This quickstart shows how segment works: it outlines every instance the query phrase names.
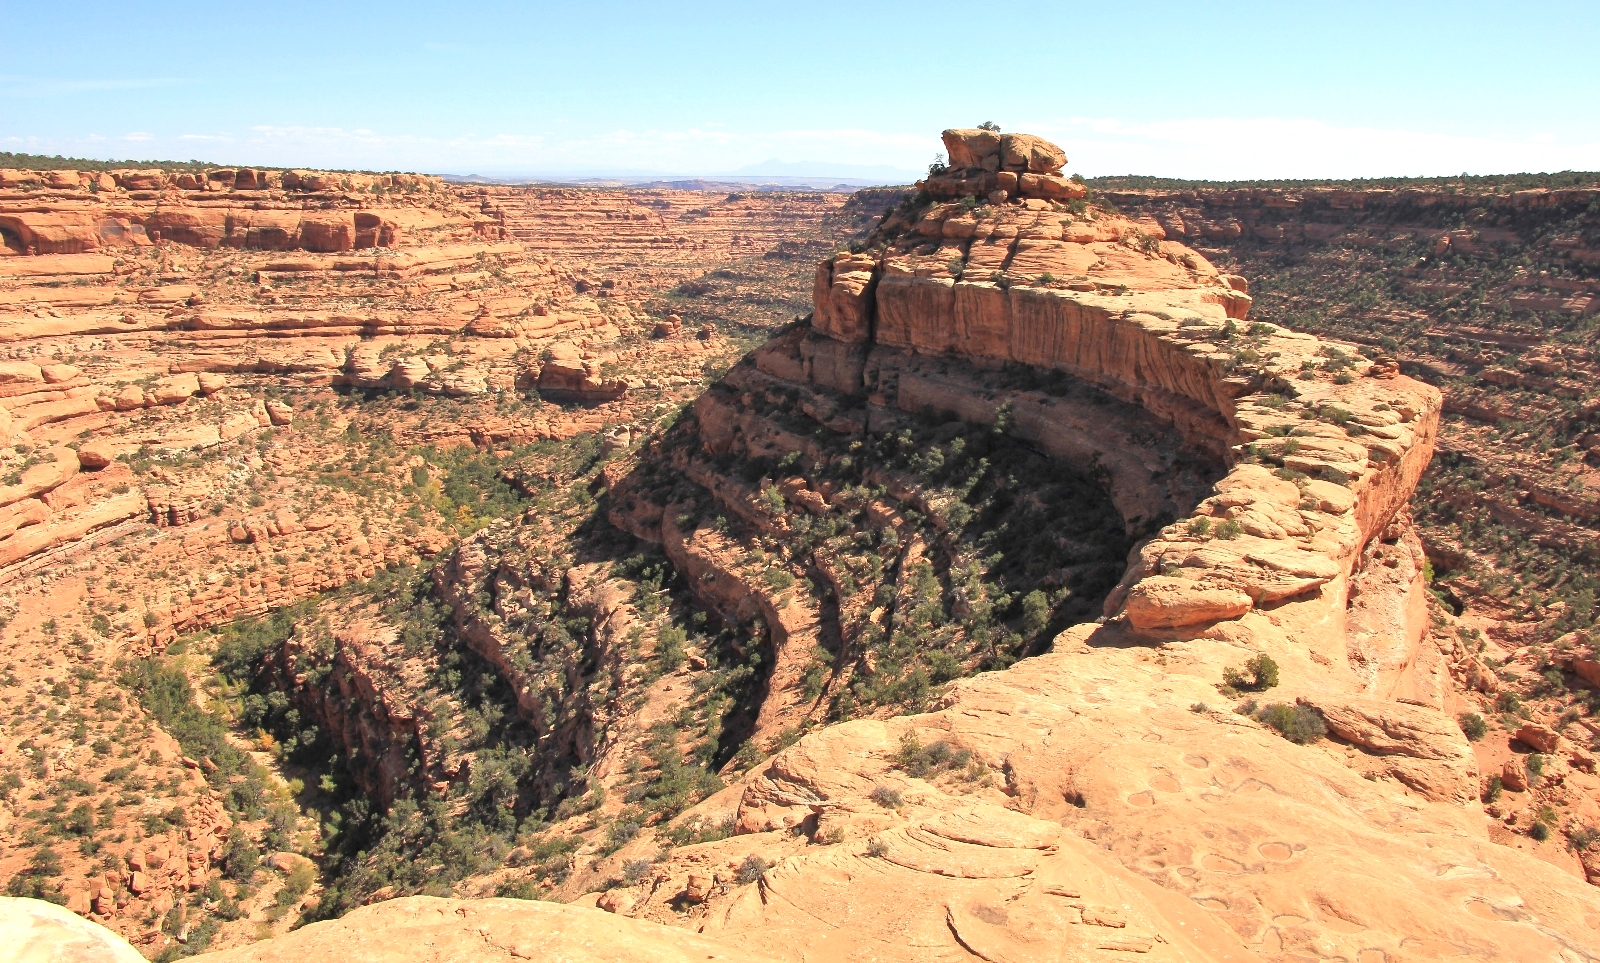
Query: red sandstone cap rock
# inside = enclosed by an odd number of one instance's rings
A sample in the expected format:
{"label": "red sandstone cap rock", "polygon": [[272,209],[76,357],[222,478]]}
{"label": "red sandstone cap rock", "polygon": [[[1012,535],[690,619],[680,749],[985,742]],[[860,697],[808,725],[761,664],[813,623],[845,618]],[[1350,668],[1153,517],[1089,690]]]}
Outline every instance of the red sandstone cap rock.
{"label": "red sandstone cap rock", "polygon": [[1058,173],[1068,161],[1060,147],[1038,136],[1025,134],[1002,134],[990,130],[975,128],[971,129],[946,129],[942,135],[951,168],[979,168],[990,171],[1004,170],[1042,174]]}

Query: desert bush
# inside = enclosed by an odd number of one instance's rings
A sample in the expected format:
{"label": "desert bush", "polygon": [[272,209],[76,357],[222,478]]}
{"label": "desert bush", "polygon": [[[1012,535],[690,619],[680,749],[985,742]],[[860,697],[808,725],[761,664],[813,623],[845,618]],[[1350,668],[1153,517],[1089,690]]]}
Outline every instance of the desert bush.
{"label": "desert bush", "polygon": [[1320,713],[1310,706],[1299,704],[1274,703],[1256,710],[1254,717],[1260,722],[1275,730],[1286,739],[1297,744],[1307,744],[1321,739],[1326,734],[1326,725]]}
{"label": "desert bush", "polygon": [[884,808],[897,810],[904,805],[903,795],[898,791],[890,787],[880,785],[875,787],[869,795],[870,800]]}
{"label": "desert bush", "polygon": [[654,866],[653,861],[647,858],[638,858],[626,862],[622,869],[622,879],[628,885],[634,885],[640,882],[651,870]]}
{"label": "desert bush", "polygon": [[255,844],[238,827],[230,830],[225,845],[223,855],[223,863],[225,871],[230,878],[240,882],[249,882],[260,867],[260,854]]}
{"label": "desert bush", "polygon": [[1487,725],[1482,716],[1476,713],[1466,712],[1458,715],[1458,723],[1463,732],[1470,741],[1480,741],[1487,733]]}
{"label": "desert bush", "polygon": [[915,778],[926,778],[944,770],[966,768],[972,761],[972,754],[966,750],[956,750],[949,743],[942,740],[923,746],[913,733],[907,732],[901,739],[893,764]]}
{"label": "desert bush", "polygon": [[1241,668],[1225,668],[1223,674],[1224,683],[1235,690],[1256,692],[1275,687],[1279,681],[1279,666],[1270,656],[1263,653],[1247,660]]}
{"label": "desert bush", "polygon": [[736,881],[741,885],[753,883],[760,879],[772,865],[762,858],[754,854],[749,854],[736,871]]}
{"label": "desert bush", "polygon": [[1499,774],[1488,776],[1482,796],[1482,801],[1487,804],[1497,801],[1503,793],[1503,780]]}

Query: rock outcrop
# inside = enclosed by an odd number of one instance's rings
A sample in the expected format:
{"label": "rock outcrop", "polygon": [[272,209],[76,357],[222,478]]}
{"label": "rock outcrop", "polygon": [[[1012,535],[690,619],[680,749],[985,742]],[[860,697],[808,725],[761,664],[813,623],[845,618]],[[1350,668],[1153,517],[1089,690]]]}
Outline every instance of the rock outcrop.
{"label": "rock outcrop", "polygon": [[[811,315],[776,333],[637,449],[623,443],[586,489],[553,470],[539,484],[570,495],[464,541],[433,572],[434,628],[472,655],[478,704],[469,721],[521,720],[510,758],[530,780],[499,795],[492,772],[476,793],[504,826],[535,807],[555,822],[556,866],[526,847],[477,885],[486,894],[526,886],[585,905],[404,898],[227,953],[229,963],[340,953],[411,959],[554,955],[575,959],[733,958],[923,960],[1592,959],[1600,902],[1575,874],[1495,840],[1480,802],[1481,768],[1450,708],[1442,654],[1432,651],[1419,550],[1406,506],[1436,443],[1441,396],[1382,359],[1251,316],[1249,284],[1143,223],[1085,204],[1058,148],[1035,137],[947,131],[951,169],[927,180],[856,243],[817,266]],[[419,795],[475,780],[475,759],[419,748],[426,767],[405,772],[412,701],[438,719],[437,746],[453,745],[469,719],[407,680],[394,633],[331,637],[323,663],[277,667],[298,688],[333,679],[315,710],[361,751],[375,793],[409,778]],[[555,348],[528,384],[568,391],[606,382],[583,345]],[[393,367],[417,385],[450,367],[410,352]],[[284,654],[315,650],[322,630],[310,619]],[[1562,746],[1553,728],[1528,727],[1528,746]],[[574,508],[597,497],[610,529]],[[1541,769],[1518,762],[1524,789]]]}
{"label": "rock outcrop", "polygon": [[0,897],[0,938],[4,938],[9,958],[18,963],[143,963],[144,957],[118,935],[55,904],[36,899]]}
{"label": "rock outcrop", "polygon": [[1062,177],[1061,172],[1067,161],[1064,150],[1040,137],[1023,134],[1004,134],[984,129],[950,129],[942,134],[949,160],[947,169],[918,184],[919,188],[936,197],[953,198],[968,196],[1002,202],[1010,198],[1034,198],[1055,201],[1079,200],[1087,196],[1087,188],[1081,181]]}
{"label": "rock outcrop", "polygon": [[[615,911],[681,925],[683,899],[697,928],[737,947],[782,945],[797,955],[824,953],[835,939],[899,959],[911,931],[917,954],[964,951],[999,960],[1101,939],[1082,952],[1150,951],[1192,959],[1297,954],[1544,959],[1584,953],[1597,902],[1585,885],[1543,863],[1488,843],[1478,805],[1476,763],[1440,700],[1424,706],[1372,698],[1418,661],[1423,627],[1404,617],[1416,578],[1361,578],[1365,625],[1392,611],[1405,634],[1390,652],[1346,642],[1351,583],[1407,539],[1402,509],[1432,451],[1439,393],[1334,345],[1263,322],[1246,325],[1244,287],[1171,242],[1102,242],[1138,228],[1019,205],[987,209],[899,210],[861,254],[839,255],[819,267],[814,318],[766,347],[728,377],[732,391],[761,392],[837,431],[867,431],[882,409],[925,407],[907,385],[936,371],[945,389],[1009,365],[1057,371],[1142,411],[1199,465],[1213,465],[1208,487],[1162,519],[1134,494],[1183,490],[1116,479],[1138,473],[1132,461],[1105,472],[1125,523],[1150,533],[1105,608],[1107,618],[1064,631],[1051,653],[952,686],[931,715],[834,725],[807,737],[684,820],[735,816],[735,837],[678,852],[657,868],[651,890],[606,903]],[[1318,718],[1337,742],[1298,746],[1248,716],[1215,709],[1228,667],[1267,653],[1284,672],[1271,696]],[[1007,430],[1070,436],[1078,458],[1105,450],[1067,403],[1027,428],[1010,398]],[[1051,234],[1053,263],[1080,265],[1064,278],[1006,269],[1025,253],[1023,227]],[[780,858],[753,886],[705,871],[753,850]],[[696,409],[708,447],[716,447],[715,391]],[[824,932],[813,925],[842,905],[852,913]],[[692,585],[718,586],[685,559]],[[1378,898],[1349,901],[1351,879]],[[811,843],[797,850],[782,841],[797,832]]]}
{"label": "rock outcrop", "polygon": [[[405,231],[440,225],[426,208],[396,208],[392,198],[425,198],[444,189],[438,177],[407,174],[380,175],[223,169],[206,172],[112,171],[107,173],[0,170],[0,238],[4,254],[77,254],[106,249],[149,247],[163,239],[202,247],[227,246],[251,249],[337,252],[363,248],[395,247]],[[386,194],[391,198],[387,209],[349,210]]]}

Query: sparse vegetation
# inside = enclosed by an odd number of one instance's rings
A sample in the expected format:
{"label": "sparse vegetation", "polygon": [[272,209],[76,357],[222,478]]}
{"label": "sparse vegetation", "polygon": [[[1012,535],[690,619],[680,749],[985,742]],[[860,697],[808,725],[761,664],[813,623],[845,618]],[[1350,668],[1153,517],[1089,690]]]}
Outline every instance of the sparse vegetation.
{"label": "sparse vegetation", "polygon": [[1262,653],[1247,660],[1241,668],[1225,668],[1223,674],[1224,685],[1238,691],[1258,692],[1277,686],[1279,679],[1279,666],[1269,655]]}
{"label": "sparse vegetation", "polygon": [[1256,709],[1251,713],[1256,720],[1276,731],[1286,739],[1297,744],[1307,744],[1321,739],[1326,734],[1326,725],[1320,713],[1313,707],[1302,704],[1273,703]]}

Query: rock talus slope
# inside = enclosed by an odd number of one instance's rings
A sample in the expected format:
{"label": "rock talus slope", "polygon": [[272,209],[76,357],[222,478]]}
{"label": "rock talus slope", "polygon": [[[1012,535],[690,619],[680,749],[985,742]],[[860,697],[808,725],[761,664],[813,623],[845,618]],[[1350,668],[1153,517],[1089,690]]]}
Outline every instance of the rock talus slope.
{"label": "rock talus slope", "polygon": [[[818,727],[679,820],[732,823],[732,836],[657,853],[644,878],[583,899],[599,909],[415,901],[374,907],[229,956],[261,961],[300,951],[401,959],[493,959],[507,932],[614,926],[600,911],[696,930],[708,953],[799,960],[1595,960],[1600,942],[1600,900],[1582,879],[1489,839],[1471,747],[1442,707],[1450,683],[1444,661],[1425,644],[1419,549],[1404,507],[1432,451],[1440,410],[1439,392],[1325,340],[1248,320],[1248,284],[1133,222],[1082,204],[1058,149],[1032,138],[947,131],[953,169],[931,177],[861,245],[818,266],[814,314],[758,351],[696,404],[698,442],[709,452],[743,434],[764,397],[840,434],[867,434],[913,410],[991,424],[1062,459],[1094,465],[1137,548],[1099,619],[1064,630],[1049,652],[947,686],[930,712]],[[630,491],[619,471],[615,523],[662,545],[708,599],[737,609],[752,593],[719,558],[740,550],[677,510]],[[808,609],[765,599],[777,651],[762,710],[783,726],[804,716],[785,668],[784,641],[816,630]],[[1236,711],[1228,671],[1264,654],[1282,669],[1267,695],[1283,715]],[[625,959],[691,946],[685,935],[636,923],[626,929]],[[1257,719],[1314,718],[1331,737],[1301,745]],[[730,511],[742,495],[680,451],[673,466],[699,477]],[[805,434],[768,431],[741,451],[801,449]],[[437,921],[385,938],[381,918]],[[1056,376],[1077,387],[1046,394],[1017,386]],[[821,505],[829,494],[798,486],[778,496]],[[574,959],[612,959],[596,940],[571,949]],[[643,838],[619,855],[647,856]]]}

